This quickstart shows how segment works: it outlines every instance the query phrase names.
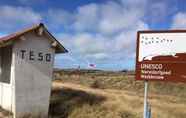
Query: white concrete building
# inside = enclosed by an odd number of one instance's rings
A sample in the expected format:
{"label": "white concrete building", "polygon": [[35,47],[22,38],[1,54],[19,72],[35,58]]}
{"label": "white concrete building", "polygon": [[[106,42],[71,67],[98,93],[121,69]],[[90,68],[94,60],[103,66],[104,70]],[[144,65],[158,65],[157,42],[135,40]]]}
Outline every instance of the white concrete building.
{"label": "white concrete building", "polygon": [[19,118],[30,114],[34,116],[39,115],[44,118],[47,118],[48,114],[49,102],[51,90],[52,75],[53,71],[53,66],[55,53],[63,53],[68,52],[51,34],[46,28],[43,24],[38,24],[28,29],[0,38],[0,105],[1,107],[10,111],[13,113],[14,118]]}

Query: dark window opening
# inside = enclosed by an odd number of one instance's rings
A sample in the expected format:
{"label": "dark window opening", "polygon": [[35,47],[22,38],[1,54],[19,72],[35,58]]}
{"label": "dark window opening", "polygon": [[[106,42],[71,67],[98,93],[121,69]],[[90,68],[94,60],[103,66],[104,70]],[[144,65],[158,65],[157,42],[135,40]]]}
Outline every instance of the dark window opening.
{"label": "dark window opening", "polygon": [[10,81],[11,68],[12,56],[12,46],[6,46],[8,47],[4,47],[0,48],[0,71],[1,69],[0,78],[0,82],[4,83],[8,83],[9,85]]}

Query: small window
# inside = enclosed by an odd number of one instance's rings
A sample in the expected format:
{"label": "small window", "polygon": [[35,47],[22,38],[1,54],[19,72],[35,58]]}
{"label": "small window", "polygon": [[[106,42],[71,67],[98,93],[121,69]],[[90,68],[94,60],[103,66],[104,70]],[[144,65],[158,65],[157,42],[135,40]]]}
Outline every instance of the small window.
{"label": "small window", "polygon": [[0,82],[6,83],[10,83],[11,66],[12,58],[12,46],[6,46],[8,47],[4,47],[0,48],[0,70],[1,68]]}

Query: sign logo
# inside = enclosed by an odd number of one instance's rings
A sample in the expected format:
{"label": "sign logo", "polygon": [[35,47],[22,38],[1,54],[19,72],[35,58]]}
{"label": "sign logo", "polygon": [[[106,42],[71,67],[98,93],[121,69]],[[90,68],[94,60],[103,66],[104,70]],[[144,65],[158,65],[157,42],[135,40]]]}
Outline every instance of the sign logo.
{"label": "sign logo", "polygon": [[186,35],[186,31],[182,30],[176,30],[178,31],[172,30],[168,30],[170,31],[139,31],[137,35],[137,40],[136,61],[136,80],[154,80],[167,81],[182,82],[186,82]]}

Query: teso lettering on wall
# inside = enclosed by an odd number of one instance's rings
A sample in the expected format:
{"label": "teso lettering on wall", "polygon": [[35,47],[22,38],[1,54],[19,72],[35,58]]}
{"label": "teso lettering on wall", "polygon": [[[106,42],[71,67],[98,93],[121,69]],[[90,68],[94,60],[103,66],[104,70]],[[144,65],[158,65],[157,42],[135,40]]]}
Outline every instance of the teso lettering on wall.
{"label": "teso lettering on wall", "polygon": [[52,60],[52,54],[50,53],[39,51],[35,52],[37,51],[29,50],[20,50],[19,53],[21,54],[19,54],[22,60],[23,59],[27,59],[31,61],[40,61],[43,62],[41,61],[47,62],[51,62]]}

